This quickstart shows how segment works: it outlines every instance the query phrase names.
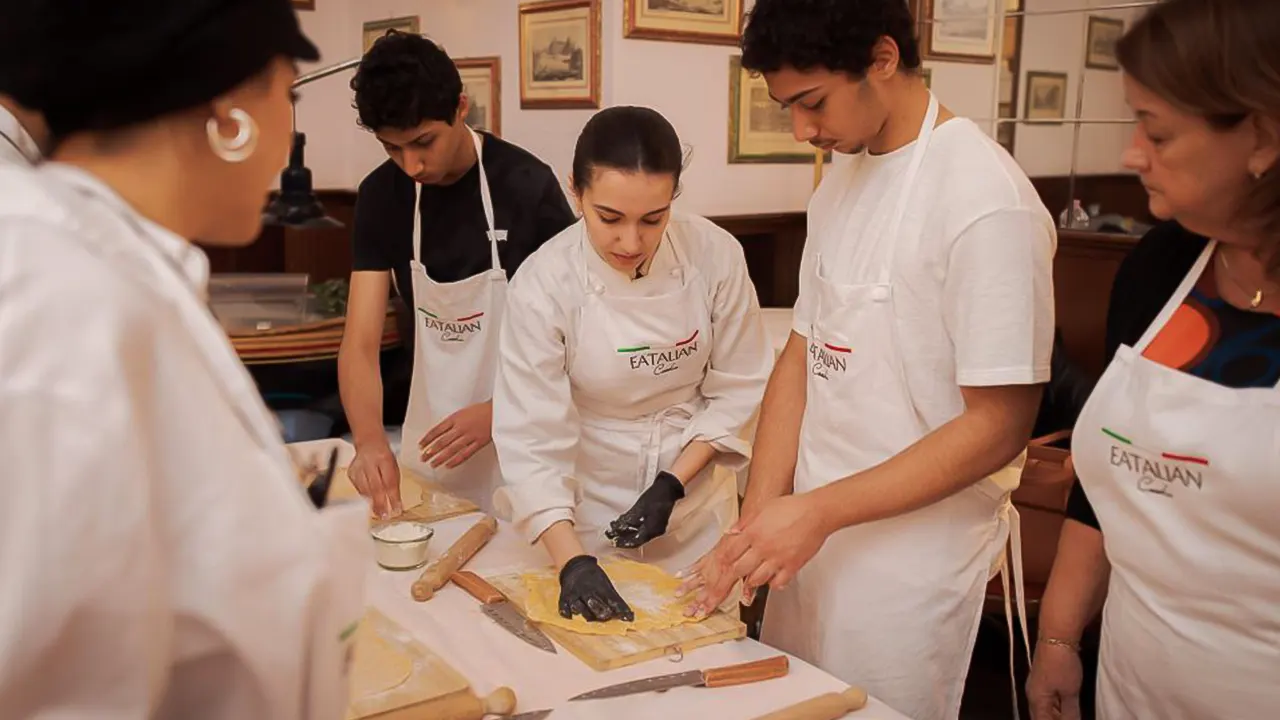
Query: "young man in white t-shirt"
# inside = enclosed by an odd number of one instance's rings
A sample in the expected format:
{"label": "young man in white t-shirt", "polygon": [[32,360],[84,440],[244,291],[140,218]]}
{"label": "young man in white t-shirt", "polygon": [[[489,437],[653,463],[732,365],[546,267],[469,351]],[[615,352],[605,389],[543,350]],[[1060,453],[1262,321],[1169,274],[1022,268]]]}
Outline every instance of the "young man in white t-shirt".
{"label": "young man in white t-shirt", "polygon": [[855,157],[829,174],[811,201],[793,333],[771,377],[759,422],[742,521],[695,569],[692,584],[702,584],[698,609],[714,608],[740,577],[748,589],[770,584],[762,639],[868,691],[916,720],[956,718],[987,581],[1002,557],[1011,522],[1007,493],[1018,483],[1015,462],[1026,447],[1049,372],[1054,322],[1052,275],[1055,232],[1051,217],[1013,158],[975,125],[938,105],[922,79],[912,19],[903,0],[758,0],[744,33],[743,66],[764,75],[773,98],[790,108],[796,139]]}

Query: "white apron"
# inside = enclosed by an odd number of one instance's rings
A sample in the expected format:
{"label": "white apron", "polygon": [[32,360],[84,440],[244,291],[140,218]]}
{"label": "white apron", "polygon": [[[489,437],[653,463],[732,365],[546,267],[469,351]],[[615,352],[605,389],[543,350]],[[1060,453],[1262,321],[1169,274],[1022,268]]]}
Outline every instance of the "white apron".
{"label": "white apron", "polygon": [[[1005,543],[1014,527],[1015,573],[1020,576],[1020,547],[1008,487],[990,477],[946,499],[905,515],[836,531],[786,589],[769,593],[761,640],[811,663],[849,683],[861,686],[896,710],[918,720],[956,719],[983,604],[985,586],[996,569],[1003,575]],[[889,245],[875,283],[840,284],[818,256],[816,313],[808,338],[809,368],[794,492],[807,492],[886,461],[925,436],[929,430],[914,408],[908,389],[895,316],[893,258],[913,184],[928,147],[938,115],[938,100],[932,98],[908,165],[888,236],[879,241]]]}
{"label": "white apron", "polygon": [[1073,434],[1073,457],[1078,475],[1096,512],[1112,568],[1103,619],[1097,690],[1097,715],[1099,719],[1158,718],[1165,720],[1212,718],[1250,720],[1280,717],[1280,390],[1263,388],[1231,389],[1148,360],[1140,355],[1179,307],[1213,256],[1212,242],[1136,347],[1121,346],[1083,409]]}
{"label": "white apron", "polygon": [[[300,689],[305,696],[304,713],[308,718],[339,717],[349,698],[345,682],[335,686],[331,679],[348,676],[352,633],[364,612],[364,583],[349,581],[362,576],[362,569],[369,561],[366,503],[351,502],[332,505],[321,511],[323,536],[314,540],[326,546],[328,583],[323,594],[317,596],[315,607],[299,610],[315,617],[310,629],[307,686]],[[278,425],[268,411],[255,384],[227,338],[226,332],[192,289],[183,271],[162,249],[140,256],[148,265],[157,291],[167,296],[200,349],[207,371],[214,376],[237,417],[277,475],[266,480],[298,484],[298,475]],[[64,198],[70,203],[90,201],[105,204],[130,228],[139,241],[154,247],[156,242],[137,220],[132,209],[71,173],[62,173],[62,179],[72,182],[79,197]],[[99,229],[83,228],[82,241],[104,252],[138,254],[115,238],[98,236]],[[262,627],[262,633],[272,633],[272,627]]]}
{"label": "white apron", "polygon": [[475,131],[468,129],[476,148],[480,190],[490,244],[492,269],[452,283],[437,283],[429,277],[421,260],[421,185],[415,185],[413,256],[410,268],[416,329],[413,372],[400,449],[400,464],[445,487],[452,494],[466,498],[486,512],[493,512],[492,494],[502,482],[495,448],[491,442],[457,468],[434,468],[420,460],[419,440],[446,417],[465,407],[492,399],[498,357],[499,329],[505,307],[507,277],[502,268],[497,245],[507,233],[494,229],[494,210],[482,158],[483,142]]}
{"label": "white apron", "polygon": [[686,486],[686,497],[676,504],[666,534],[635,550],[616,549],[603,534],[609,523],[627,510],[653,482],[658,472],[669,469],[684,449],[683,435],[693,415],[707,404],[698,391],[710,359],[712,338],[710,292],[702,275],[688,264],[673,234],[665,236],[678,260],[672,275],[682,278],[679,291],[651,297],[611,297],[586,267],[587,254],[593,252],[583,224],[581,247],[587,291],[569,347],[568,370],[581,423],[578,457],[574,470],[581,494],[575,513],[575,528],[589,555],[618,554],[658,565],[673,573],[685,568],[711,549],[737,518],[737,496],[732,474],[715,472],[713,462]]}

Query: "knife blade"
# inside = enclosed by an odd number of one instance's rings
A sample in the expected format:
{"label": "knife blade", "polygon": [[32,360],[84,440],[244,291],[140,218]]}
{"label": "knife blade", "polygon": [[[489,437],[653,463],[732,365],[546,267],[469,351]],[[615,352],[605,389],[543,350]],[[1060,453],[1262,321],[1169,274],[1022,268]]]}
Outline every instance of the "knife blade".
{"label": "knife blade", "polygon": [[514,715],[508,717],[507,720],[543,720],[550,715],[553,711],[552,709],[546,709],[542,710],[538,710],[525,712]]}
{"label": "knife blade", "polygon": [[728,666],[657,676],[603,687],[572,697],[569,701],[609,698],[647,692],[662,692],[676,687],[693,686],[702,686],[710,688],[724,687],[761,681],[784,676],[789,672],[789,660],[787,656],[779,655],[768,659]]}
{"label": "knife blade", "polygon": [[450,577],[453,582],[481,602],[481,609],[484,614],[506,630],[533,646],[553,654],[558,654],[555,646],[543,632],[520,614],[501,592],[475,573],[468,571],[457,571]]}

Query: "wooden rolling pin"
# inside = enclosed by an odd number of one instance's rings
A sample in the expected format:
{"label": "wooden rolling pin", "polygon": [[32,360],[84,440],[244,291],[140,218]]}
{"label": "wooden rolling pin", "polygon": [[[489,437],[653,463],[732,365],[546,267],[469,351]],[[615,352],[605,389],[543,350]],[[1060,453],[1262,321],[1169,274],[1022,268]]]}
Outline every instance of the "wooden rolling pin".
{"label": "wooden rolling pin", "polygon": [[421,602],[431,599],[436,591],[441,587],[493,537],[497,528],[497,522],[494,518],[486,516],[469,529],[444,553],[427,567],[418,580],[413,583],[411,592],[414,599]]}
{"label": "wooden rolling pin", "polygon": [[851,687],[840,693],[827,693],[756,718],[756,720],[834,720],[861,709],[866,705],[868,697],[864,688]]}
{"label": "wooden rolling pin", "polygon": [[[418,705],[405,709],[412,712],[402,720],[429,718],[433,720],[481,720],[490,715],[507,716],[514,713],[517,703],[515,693],[509,687],[500,687],[481,700],[471,690],[454,694],[423,705]],[[379,715],[379,720],[385,716]]]}

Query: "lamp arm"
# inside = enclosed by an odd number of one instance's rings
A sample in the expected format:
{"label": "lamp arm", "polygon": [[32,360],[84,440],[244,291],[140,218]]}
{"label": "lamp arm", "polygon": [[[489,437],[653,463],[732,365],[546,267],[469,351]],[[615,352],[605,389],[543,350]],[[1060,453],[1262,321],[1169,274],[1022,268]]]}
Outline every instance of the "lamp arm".
{"label": "lamp arm", "polygon": [[302,86],[357,66],[360,64],[362,58],[356,57],[312,72],[299,76],[293,83],[291,87],[295,89]]}

